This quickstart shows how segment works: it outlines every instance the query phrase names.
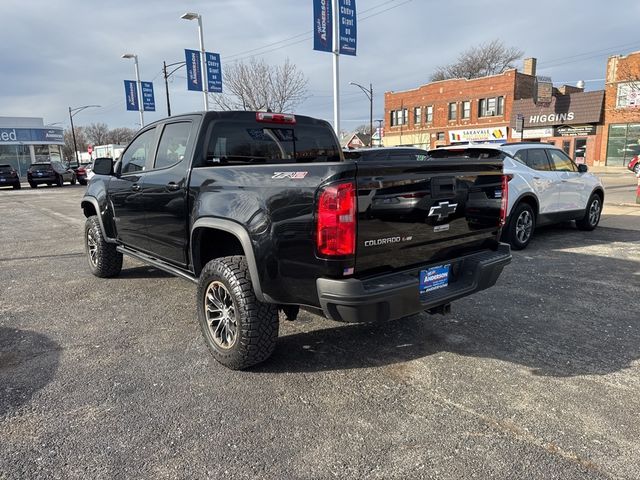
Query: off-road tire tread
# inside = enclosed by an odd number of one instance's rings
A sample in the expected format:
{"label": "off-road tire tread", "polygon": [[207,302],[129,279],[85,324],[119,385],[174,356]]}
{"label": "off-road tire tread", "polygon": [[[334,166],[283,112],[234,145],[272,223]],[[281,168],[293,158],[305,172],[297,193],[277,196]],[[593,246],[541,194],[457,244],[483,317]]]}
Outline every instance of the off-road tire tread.
{"label": "off-road tire tread", "polygon": [[[245,256],[230,256],[215,259],[208,262],[202,270],[198,284],[198,316],[202,334],[211,353],[216,360],[230,369],[237,370],[244,369],[262,362],[271,356],[276,346],[279,326],[279,317],[276,305],[260,302],[256,297],[251,280]],[[210,339],[204,309],[204,295],[209,282],[214,279],[223,281],[236,301],[236,311],[240,313],[238,337],[233,347],[227,351],[223,351],[217,348]]]}
{"label": "off-road tire tread", "polygon": [[[117,276],[121,272],[123,261],[123,255],[116,250],[116,244],[108,243],[103,237],[98,218],[94,215],[87,218],[85,224],[85,252],[87,256],[87,262],[93,275],[102,278],[109,278]],[[98,258],[97,267],[94,267],[88,259],[89,254],[86,237],[88,229],[95,229],[98,246]]]}

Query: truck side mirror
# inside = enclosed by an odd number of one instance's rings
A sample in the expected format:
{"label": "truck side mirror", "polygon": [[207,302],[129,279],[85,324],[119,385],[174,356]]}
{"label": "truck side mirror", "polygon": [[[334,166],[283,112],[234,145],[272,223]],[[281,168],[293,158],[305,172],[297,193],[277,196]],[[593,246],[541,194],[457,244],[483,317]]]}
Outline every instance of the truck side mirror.
{"label": "truck side mirror", "polygon": [[587,173],[588,171],[588,166],[585,164],[578,164],[578,172],[581,173]]}
{"label": "truck side mirror", "polygon": [[96,158],[94,163],[93,172],[99,175],[114,175],[113,163],[113,159],[106,157]]}

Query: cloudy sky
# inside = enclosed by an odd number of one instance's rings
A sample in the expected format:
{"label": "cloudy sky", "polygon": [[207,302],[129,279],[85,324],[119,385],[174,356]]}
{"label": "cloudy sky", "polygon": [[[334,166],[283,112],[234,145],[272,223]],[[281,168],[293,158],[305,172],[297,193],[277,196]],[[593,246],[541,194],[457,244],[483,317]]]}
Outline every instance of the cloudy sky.
{"label": "cloudy sky", "polygon": [[[312,0],[111,0],[104,2],[93,0],[0,0],[0,116],[43,116],[46,123],[68,124],[68,108],[97,103],[103,107],[85,110],[73,118],[78,125],[104,121],[111,127],[138,127],[138,113],[125,111],[123,79],[134,79],[133,61],[119,58],[126,52],[138,53],[142,80],[153,81],[156,95],[156,112],[144,114],[146,123],[166,116],[165,91],[161,72],[163,59],[170,63],[184,60],[184,48],[198,49],[197,23],[179,19],[187,11],[202,13],[206,50],[221,53],[223,64],[257,55],[274,64],[282,64],[287,57],[309,78],[309,97],[296,112],[332,120],[332,55],[312,50]],[[552,76],[554,83],[572,83],[584,79],[588,90],[602,88],[607,56],[640,50],[638,31],[640,4],[637,0],[536,1],[530,2],[467,0],[357,0],[358,22],[358,57],[341,56],[341,114],[343,130],[368,122],[369,104],[363,93],[348,81],[374,85],[374,118],[383,118],[383,92],[413,88],[427,81],[436,66],[454,61],[458,53],[470,46],[497,38],[524,51],[526,56],[538,57],[538,73]],[[201,94],[187,91],[184,70],[177,71],[169,86],[174,114],[202,109]]]}

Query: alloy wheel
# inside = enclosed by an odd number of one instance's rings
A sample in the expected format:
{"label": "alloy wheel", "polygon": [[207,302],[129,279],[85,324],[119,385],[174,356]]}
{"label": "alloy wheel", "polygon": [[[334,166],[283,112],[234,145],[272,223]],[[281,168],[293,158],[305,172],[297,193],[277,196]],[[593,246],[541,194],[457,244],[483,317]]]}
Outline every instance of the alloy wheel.
{"label": "alloy wheel", "polygon": [[527,210],[523,210],[518,217],[516,221],[516,237],[520,243],[524,244],[528,241],[531,235],[533,227],[533,218],[531,213]]}
{"label": "alloy wheel", "polygon": [[208,329],[212,339],[217,346],[223,349],[230,349],[235,343],[237,338],[238,328],[235,306],[231,295],[223,283],[216,281],[212,281],[207,288],[204,301],[205,312]]}
{"label": "alloy wheel", "polygon": [[589,209],[589,222],[591,226],[596,225],[599,219],[601,211],[600,200],[596,197],[592,202]]}
{"label": "alloy wheel", "polygon": [[97,267],[98,259],[98,244],[93,231],[89,229],[87,232],[87,243],[89,259],[90,262],[93,267]]}

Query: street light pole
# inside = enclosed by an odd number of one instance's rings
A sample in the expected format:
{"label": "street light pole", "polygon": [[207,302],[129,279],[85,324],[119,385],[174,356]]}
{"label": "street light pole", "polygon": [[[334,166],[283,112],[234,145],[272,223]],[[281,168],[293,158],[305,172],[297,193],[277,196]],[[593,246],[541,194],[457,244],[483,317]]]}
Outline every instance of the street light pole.
{"label": "street light pole", "polygon": [[79,160],[77,148],[76,139],[73,121],[73,116],[74,116],[81,111],[88,108],[100,108],[100,105],[85,105],[85,106],[74,108],[69,107],[69,113],[70,123],[71,127],[74,146],[74,154],[76,158],[76,162],[79,166]]}
{"label": "street light pole", "polygon": [[[168,116],[171,116],[171,111],[169,90],[168,79],[171,75],[184,66],[186,66],[186,62],[177,62],[167,65],[165,60],[163,63],[163,71],[166,91],[166,95],[167,107]],[[167,73],[167,67],[171,67],[177,65],[179,65],[169,73]]]}
{"label": "street light pole", "polygon": [[372,84],[370,83],[369,89],[367,89],[361,85],[357,83],[353,82],[349,82],[351,85],[359,87],[368,98],[370,102],[370,137],[369,146],[372,146],[373,122],[373,93]]}
{"label": "street light pole", "polygon": [[143,102],[139,70],[138,58],[137,54],[133,54],[127,53],[128,54],[123,54],[121,58],[128,59],[134,58],[134,64],[136,79],[137,90],[140,121],[141,128],[144,127]]}
{"label": "street light pole", "polygon": [[188,20],[192,20],[197,19],[198,21],[199,41],[201,57],[201,79],[203,91],[204,107],[206,112],[209,110],[208,87],[208,83],[206,79],[206,63],[204,42],[203,31],[202,16],[199,14],[191,12],[187,12],[180,17],[183,19]]}

